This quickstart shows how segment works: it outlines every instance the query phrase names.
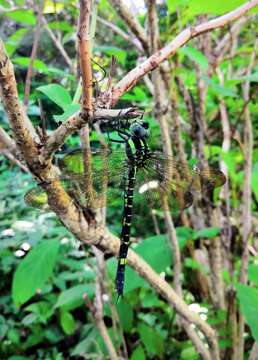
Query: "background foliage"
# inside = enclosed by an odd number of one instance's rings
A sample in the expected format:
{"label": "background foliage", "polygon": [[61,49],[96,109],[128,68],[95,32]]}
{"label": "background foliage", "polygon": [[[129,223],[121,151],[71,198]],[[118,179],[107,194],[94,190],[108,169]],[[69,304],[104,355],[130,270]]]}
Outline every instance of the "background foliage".
{"label": "background foliage", "polygon": [[[81,246],[57,219],[53,213],[45,213],[26,207],[23,201],[23,194],[34,184],[30,176],[20,171],[1,156],[0,161],[0,295],[0,358],[16,360],[29,359],[108,358],[107,351],[95,325],[92,315],[82,298],[85,292],[91,301],[95,294],[96,260],[90,248]],[[243,171],[244,159],[242,150],[237,141],[232,141],[231,149],[226,153],[221,152],[222,135],[217,103],[223,99],[228,110],[231,126],[242,135],[244,124],[241,115],[244,105],[241,86],[249,79],[253,93],[257,79],[257,72],[254,68],[248,77],[244,75],[253,49],[254,41],[254,25],[251,21],[242,25],[236,52],[232,59],[228,53],[220,64],[221,71],[226,74],[230,65],[234,74],[221,85],[216,72],[205,76],[210,60],[198,49],[194,40],[179,51],[171,62],[175,76],[180,76],[185,86],[197,97],[196,65],[201,69],[203,82],[208,86],[205,112],[209,131],[209,145],[205,146],[205,154],[215,165],[222,157],[228,168],[228,182],[230,186],[230,200],[235,233],[233,254],[235,267],[232,285],[237,293],[237,301],[247,323],[245,334],[247,354],[258,339],[257,311],[258,305],[258,282],[257,255],[250,258],[248,269],[248,285],[238,284],[241,250],[241,212],[244,175]],[[198,354],[177,323],[174,310],[163,302],[144,280],[128,268],[126,278],[125,298],[117,304],[112,286],[117,262],[113,257],[106,257],[106,293],[104,299],[104,320],[116,348],[122,348],[125,339],[130,360],[159,359],[199,359]],[[78,110],[77,79],[58,52],[46,30],[42,28],[37,56],[33,66],[33,79],[28,109],[28,113],[35,125],[39,122],[39,110],[38,99],[41,99],[46,117],[48,131],[52,131],[59,123]],[[228,327],[225,326],[228,314],[225,310],[214,309],[209,300],[201,297],[198,291],[194,270],[198,269],[205,276],[209,276],[210,270],[207,264],[194,260],[189,252],[189,245],[199,248],[201,242],[210,243],[223,230],[214,224],[200,229],[182,225],[180,218],[176,216],[174,221],[182,255],[184,300],[218,330],[221,349],[228,350],[232,345]],[[24,84],[29,62],[35,27],[37,20],[33,10],[22,0],[13,1],[15,9],[6,1],[1,0],[0,5],[4,10],[0,15],[0,32],[4,39],[8,53],[13,62],[21,100],[24,93]],[[171,283],[173,278],[172,265],[172,250],[165,232],[162,212],[156,212],[160,233],[156,235],[151,215],[141,197],[137,194],[133,237],[135,241],[132,248]],[[244,2],[239,0],[203,2],[178,0],[174,1],[167,0],[159,6],[161,41],[166,43],[185,26],[193,23],[204,14],[210,16],[223,14]],[[137,51],[120,36],[98,21],[94,43],[94,60],[108,70],[112,54],[117,60],[116,78],[120,77],[135,66],[139,60]],[[75,47],[78,10],[75,1],[58,2],[45,1],[44,12],[49,28],[57,34],[72,61],[76,65],[76,52]],[[150,144],[153,149],[161,149],[159,126],[151,114],[153,98],[145,83],[141,81],[119,101],[118,107],[136,106],[146,111],[146,117],[150,122],[152,134]],[[253,153],[252,200],[253,216],[257,215],[258,190],[258,153],[257,149],[258,117],[253,115],[253,131],[256,149]],[[183,125],[181,130],[188,159],[192,154],[192,140],[189,130],[190,125],[183,97],[178,93],[178,106]],[[123,196],[108,206],[107,224],[111,231],[119,236]],[[126,31],[125,25],[108,2],[101,0],[98,4],[98,15]],[[79,137],[73,135],[61,150],[79,147]],[[9,132],[6,115],[0,106],[0,125]],[[227,27],[212,34],[214,43],[227,32]],[[225,285],[231,284],[230,275],[226,267],[223,272]],[[257,114],[257,104],[250,100],[249,107],[251,114]],[[98,67],[94,65],[95,78],[99,79],[102,75]],[[145,22],[145,11],[138,14],[141,24]],[[97,141],[99,136],[93,131],[90,140]],[[214,201],[218,203],[219,195],[217,191]]]}

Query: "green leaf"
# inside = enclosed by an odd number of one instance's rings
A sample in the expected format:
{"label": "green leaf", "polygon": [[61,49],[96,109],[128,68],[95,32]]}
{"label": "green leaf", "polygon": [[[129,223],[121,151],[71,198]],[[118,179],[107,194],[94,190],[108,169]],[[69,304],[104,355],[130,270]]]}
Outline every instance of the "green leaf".
{"label": "green leaf", "polygon": [[71,355],[74,356],[82,356],[86,353],[90,351],[89,350],[92,346],[92,345],[96,343],[97,331],[95,326],[93,329],[93,325],[89,325],[91,324],[85,326],[88,326],[90,330],[87,335],[82,341],[77,344],[73,350]]}
{"label": "green leaf", "polygon": [[70,105],[63,107],[64,111],[65,112],[61,115],[54,115],[54,117],[55,121],[59,122],[60,121],[64,121],[68,118],[74,114],[81,109],[79,104],[70,104]]}
{"label": "green leaf", "polygon": [[[159,235],[153,236],[148,238],[143,241],[134,249],[136,253],[143,257],[148,264],[156,270],[154,271],[160,272],[164,271],[167,267],[171,265],[172,259],[172,252],[169,241],[166,235]],[[155,249],[155,251],[152,250]]]}
{"label": "green leaf", "polygon": [[[33,68],[41,72],[48,73],[48,68],[41,60],[35,59],[33,62]],[[28,67],[30,62],[30,58],[26,57],[15,57],[13,60],[14,63],[16,64],[27,68]]]}
{"label": "green leaf", "polygon": [[256,163],[253,168],[252,173],[251,185],[253,193],[254,193],[257,201],[258,201],[258,163]]}
{"label": "green leaf", "polygon": [[138,346],[133,352],[130,358],[130,360],[144,360],[146,359],[143,347],[142,346]]}
{"label": "green leaf", "polygon": [[184,261],[184,265],[186,268],[195,269],[201,269],[201,265],[198,261],[191,259],[193,258],[186,257]]}
{"label": "green leaf", "polygon": [[143,343],[147,352],[153,355],[159,356],[160,357],[164,352],[164,342],[162,338],[158,332],[153,328],[141,322],[138,326],[138,330],[141,340]]}
{"label": "green leaf", "polygon": [[256,264],[249,264],[248,269],[248,276],[249,280],[255,284],[257,287],[258,285],[258,265]]}
{"label": "green leaf", "polygon": [[240,308],[244,316],[246,321],[250,328],[253,336],[256,341],[258,342],[258,324],[257,320],[258,298],[258,290],[254,288],[252,288],[246,285],[242,284],[239,283],[236,287],[237,291],[237,296],[239,300],[240,304]]}
{"label": "green leaf", "polygon": [[36,24],[36,20],[32,10],[13,10],[15,11],[5,12],[5,15],[9,17],[15,21],[15,22],[30,25],[34,25]]}
{"label": "green leaf", "polygon": [[53,273],[54,266],[56,261],[59,248],[59,241],[55,240],[45,240],[37,245],[30,252],[20,263],[17,268],[14,274],[12,285],[12,295],[14,303],[18,306],[22,305],[24,303],[36,294],[37,290],[41,288]]}
{"label": "green leaf", "polygon": [[237,97],[237,96],[236,92],[229,88],[222,86],[213,80],[208,78],[207,76],[203,76],[203,78],[204,82],[208,85],[210,90],[214,92],[217,96],[222,97]]}
{"label": "green leaf", "polygon": [[25,35],[27,33],[28,29],[22,28],[12,34],[8,39],[8,40],[5,45],[7,51],[9,56],[11,56],[19,45],[21,41]]}
{"label": "green leaf", "polygon": [[62,312],[61,315],[60,320],[61,326],[65,334],[70,335],[74,333],[76,327],[76,323],[74,318],[72,314],[69,312]]}
{"label": "green leaf", "polygon": [[183,7],[188,5],[189,0],[166,0],[167,8],[169,13],[171,14],[175,12],[176,12],[176,11],[179,7]]}
{"label": "green leaf", "polygon": [[187,46],[184,47],[178,50],[179,53],[185,55],[198,64],[203,71],[207,70],[208,66],[208,61],[205,55],[198,50],[194,48]]}
{"label": "green leaf", "polygon": [[200,238],[213,238],[220,234],[221,229],[218,227],[212,227],[208,228],[205,228],[195,232],[194,235],[194,240]]}
{"label": "green leaf", "polygon": [[8,331],[7,336],[9,341],[14,344],[18,345],[20,342],[20,331],[19,333],[18,329],[12,328]]}
{"label": "green leaf", "polygon": [[92,284],[84,284],[82,285],[78,285],[70,288],[62,292],[59,296],[56,304],[55,305],[56,308],[61,307],[63,307],[79,301],[81,305],[83,302],[83,295],[86,294],[90,297],[94,294],[94,285]]}
{"label": "green leaf", "polygon": [[50,100],[57,104],[59,106],[65,111],[66,107],[72,103],[72,100],[70,95],[68,91],[62,86],[58,84],[49,84],[51,85],[46,85],[38,87],[37,90],[41,92],[51,99]]}
{"label": "green leaf", "polygon": [[225,14],[225,13],[235,9],[237,7],[246,2],[244,1],[246,0],[231,0],[223,1],[219,0],[207,1],[203,1],[189,0],[188,4],[189,6],[189,10],[187,14],[189,16],[194,16],[202,14],[211,14],[216,15]]}
{"label": "green leaf", "polygon": [[183,227],[177,227],[176,229],[176,233],[180,248],[183,249],[188,241],[193,239],[193,235],[194,233],[193,229],[192,229],[188,227]]}
{"label": "green leaf", "polygon": [[193,346],[189,347],[188,347],[184,349],[183,349],[180,355],[180,359],[183,360],[196,360],[200,359],[199,355],[198,354]]}
{"label": "green leaf", "polygon": [[232,84],[231,83],[235,84],[248,81],[251,82],[258,82],[258,72],[256,72],[254,73],[249,75],[233,78],[229,80],[226,81],[226,83]]}
{"label": "green leaf", "polygon": [[118,62],[122,64],[123,65],[125,65],[127,54],[128,53],[124,50],[117,47],[111,46],[98,46],[94,48],[95,53],[97,51],[98,51],[102,52],[110,56],[114,56]]}
{"label": "green leaf", "polygon": [[131,305],[124,300],[118,303],[117,304],[117,309],[120,320],[120,322],[125,332],[130,332],[131,328],[132,330],[133,318],[133,311]]}

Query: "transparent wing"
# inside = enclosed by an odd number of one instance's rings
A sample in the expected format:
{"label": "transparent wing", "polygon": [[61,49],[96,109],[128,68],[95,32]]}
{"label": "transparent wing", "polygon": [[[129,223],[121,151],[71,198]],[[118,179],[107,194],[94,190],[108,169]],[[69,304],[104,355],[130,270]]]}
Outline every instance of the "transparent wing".
{"label": "transparent wing", "polygon": [[138,192],[146,197],[148,204],[153,208],[159,208],[175,210],[183,209],[187,208],[192,205],[193,199],[192,193],[183,186],[176,182],[171,179],[167,180],[162,179],[160,171],[158,171],[154,168],[145,166],[140,168],[137,175],[137,184],[135,187],[135,192]]}
{"label": "transparent wing", "polygon": [[[197,166],[192,166],[178,162],[174,157],[165,156],[159,152],[150,152],[146,158],[139,162],[136,180],[136,191],[146,196],[154,208],[160,208],[163,201],[163,209],[165,204],[173,209],[183,209],[189,207],[193,201],[192,193],[196,191],[200,192],[208,189],[212,189],[223,185],[226,180],[224,174],[218,169],[211,167],[202,168]],[[84,172],[82,151],[76,151],[66,154],[59,162],[59,166],[62,173],[62,184],[76,203],[83,207],[98,208],[106,206],[106,202],[110,203],[121,197],[123,193],[128,164],[124,150],[109,151],[100,149],[93,152],[89,162],[88,179]],[[47,195],[39,188],[34,188],[25,195],[25,202],[30,205],[35,207],[44,208],[47,202]]]}
{"label": "transparent wing", "polygon": [[[83,156],[80,150],[69,153],[59,160],[58,165],[62,173],[60,177],[61,182],[65,189],[76,203],[81,206],[95,209],[106,206],[106,201],[114,200],[121,196],[123,189],[123,181],[126,162],[124,150],[116,150],[113,154],[113,152],[100,149],[96,151],[92,152],[89,169],[84,175]],[[39,187],[35,187],[28,191],[24,197],[25,203],[33,207],[41,209],[47,209],[47,194]],[[87,180],[91,182],[91,186],[87,185]]]}
{"label": "transparent wing", "polygon": [[35,187],[31,189],[24,195],[24,200],[26,204],[32,207],[37,208],[44,210],[48,209],[47,194],[39,187]]}
{"label": "transparent wing", "polygon": [[212,166],[202,167],[197,165],[183,164],[171,156],[165,156],[161,153],[157,152],[154,152],[149,154],[147,158],[144,162],[144,166],[147,172],[151,172],[156,175],[159,180],[165,184],[171,184],[172,181],[175,187],[176,186],[183,188],[192,192],[198,191],[203,191],[207,189],[213,189],[216,187],[222,186],[226,181],[225,175],[218,169]]}
{"label": "transparent wing", "polygon": [[162,207],[174,209],[183,209],[191,206],[193,199],[192,193],[204,191],[208,189],[212,190],[216,187],[222,186],[225,183],[226,179],[223,173],[218,169],[211,167],[202,168],[195,165],[193,166],[179,162],[173,157],[169,156],[165,156],[161,153],[157,152],[153,152],[148,154],[147,158],[140,165],[137,177],[138,186],[137,188],[140,193],[144,193],[148,198],[153,207]]}

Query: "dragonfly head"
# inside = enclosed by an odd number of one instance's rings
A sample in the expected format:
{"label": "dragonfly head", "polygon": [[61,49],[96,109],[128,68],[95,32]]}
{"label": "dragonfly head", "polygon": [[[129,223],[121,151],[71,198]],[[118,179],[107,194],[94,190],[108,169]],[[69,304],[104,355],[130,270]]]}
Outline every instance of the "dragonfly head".
{"label": "dragonfly head", "polygon": [[140,139],[145,139],[149,137],[150,135],[149,127],[149,123],[145,121],[139,121],[134,123],[130,126],[129,130],[132,135]]}

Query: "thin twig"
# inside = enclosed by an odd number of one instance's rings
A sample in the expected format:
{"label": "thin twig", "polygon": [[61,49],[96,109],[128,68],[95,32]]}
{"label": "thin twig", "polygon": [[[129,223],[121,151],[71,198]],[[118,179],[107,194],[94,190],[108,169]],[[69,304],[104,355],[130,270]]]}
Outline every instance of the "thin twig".
{"label": "thin twig", "polygon": [[102,252],[95,247],[93,247],[93,251],[95,255],[97,264],[97,276],[96,281],[95,296],[94,303],[91,303],[87,296],[84,296],[85,302],[91,313],[96,323],[96,325],[105,344],[109,354],[111,360],[117,360],[119,359],[114,346],[110,337],[107,330],[103,317],[103,286],[102,286],[105,273],[104,257]]}
{"label": "thin twig", "polygon": [[130,42],[131,43],[137,48],[140,53],[143,53],[143,49],[141,44],[138,40],[138,39],[125,32],[117,26],[111,22],[108,21],[98,16],[97,19],[98,21],[109,28],[115,33],[121,36],[126,42]]}
{"label": "thin twig", "polygon": [[144,29],[140,24],[137,19],[131,12],[127,5],[122,1],[120,0],[110,0],[110,2],[115,8],[119,14],[120,16],[125,22],[129,28],[135,36],[140,41],[141,45],[146,52],[147,53],[149,53],[149,51],[147,35]]}
{"label": "thin twig", "polygon": [[49,36],[52,40],[54,44],[59,51],[62,56],[72,72],[74,73],[75,71],[72,61],[67,53],[59,39],[55,35],[54,33],[49,26],[47,21],[45,17],[43,17],[42,20],[45,28]]}
{"label": "thin twig", "polygon": [[8,134],[1,126],[0,129],[0,142],[2,146],[1,147],[6,149],[13,154],[15,154],[17,152],[17,148],[15,143],[11,137]]}
{"label": "thin twig", "polygon": [[36,25],[34,37],[32,49],[30,57],[30,60],[26,76],[25,86],[24,97],[24,106],[27,107],[29,103],[29,98],[31,85],[31,81],[33,72],[33,66],[35,59],[37,55],[37,51],[39,43],[41,30],[42,19],[44,3],[44,0],[41,0],[39,6],[35,5],[35,13],[37,10],[37,23]]}
{"label": "thin twig", "polygon": [[29,172],[28,168],[24,165],[10,152],[8,150],[1,147],[1,142],[0,144],[0,153],[5,157],[12,163],[16,164],[19,168],[25,172]]}
{"label": "thin twig", "polygon": [[175,54],[176,51],[185,44],[191,39],[203,33],[222,27],[231,22],[239,18],[245,14],[251,9],[258,5],[258,0],[253,0],[248,2],[234,10],[224,15],[193,27],[186,29],[179,34],[166,46],[151,56],[145,61],[129,72],[114,88],[112,92],[112,105],[116,104],[118,100],[125,92],[129,90],[147,73],[153,70],[162,62]]}

